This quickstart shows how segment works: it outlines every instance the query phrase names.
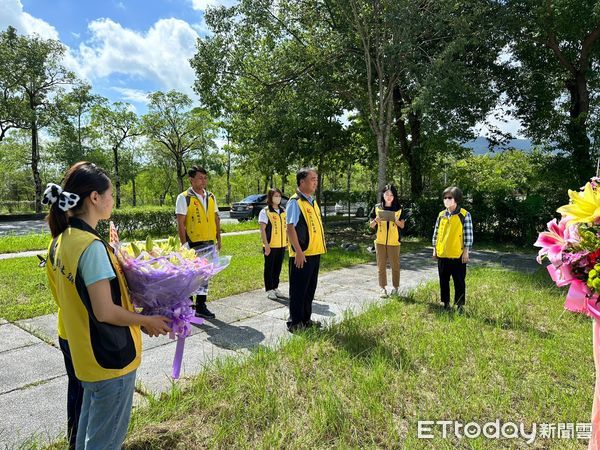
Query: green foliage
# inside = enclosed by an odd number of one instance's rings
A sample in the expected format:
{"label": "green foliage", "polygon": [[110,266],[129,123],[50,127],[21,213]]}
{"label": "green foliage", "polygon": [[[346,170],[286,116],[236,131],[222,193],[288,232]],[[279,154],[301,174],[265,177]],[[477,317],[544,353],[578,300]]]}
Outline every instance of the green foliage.
{"label": "green foliage", "polygon": [[[156,237],[164,237],[177,234],[176,221],[174,208],[170,206],[149,206],[143,207],[114,209],[111,218],[115,225],[118,229],[120,238],[124,240],[131,239],[143,239],[148,235]],[[108,237],[109,224],[108,221],[100,221],[96,229],[102,237]]]}
{"label": "green foliage", "polygon": [[200,108],[192,108],[192,100],[185,94],[173,90],[166,93],[158,91],[149,95],[148,113],[142,117],[142,128],[145,134],[156,143],[155,150],[160,151],[172,162],[175,169],[178,183],[179,191],[183,191],[184,185],[183,181],[186,176],[186,164],[192,160],[200,160],[204,164],[209,161],[209,151],[214,149],[215,145],[213,140],[216,136],[216,124],[207,110]]}
{"label": "green foliage", "polygon": [[[518,151],[506,151],[495,155],[472,156],[458,161],[451,168],[448,185],[458,186],[463,192],[465,200],[462,206],[472,213],[476,239],[492,239],[496,241],[529,244],[535,241],[536,233],[540,231],[551,218],[556,216],[555,212],[558,207],[568,202],[567,188],[574,188],[567,179],[559,180],[561,171],[569,165],[569,161],[562,157],[535,151],[529,154]],[[408,224],[408,233],[431,238],[436,218],[439,212],[444,209],[440,190],[438,197],[420,199],[410,206],[412,214]]]}
{"label": "green foliage", "polygon": [[571,156],[572,170],[564,175],[582,184],[593,174],[594,162],[600,151],[599,140],[589,138],[598,135],[600,107],[597,97],[600,81],[598,66],[600,62],[600,9],[596,0],[566,0],[547,2],[535,0],[511,0],[506,2],[507,19],[501,22],[507,26],[512,38],[507,53],[512,56],[505,63],[506,71],[499,80],[514,105],[528,135],[536,142],[565,151]]}

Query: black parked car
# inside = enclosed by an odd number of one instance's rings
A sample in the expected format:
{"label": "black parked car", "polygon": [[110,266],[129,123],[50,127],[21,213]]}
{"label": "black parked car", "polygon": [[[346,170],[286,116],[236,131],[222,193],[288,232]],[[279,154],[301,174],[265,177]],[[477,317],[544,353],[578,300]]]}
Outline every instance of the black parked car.
{"label": "black parked car", "polygon": [[[266,205],[267,194],[254,194],[245,198],[239,202],[233,203],[230,212],[230,217],[242,221],[257,218],[260,212]],[[281,206],[285,208],[288,200],[288,196],[282,196]]]}

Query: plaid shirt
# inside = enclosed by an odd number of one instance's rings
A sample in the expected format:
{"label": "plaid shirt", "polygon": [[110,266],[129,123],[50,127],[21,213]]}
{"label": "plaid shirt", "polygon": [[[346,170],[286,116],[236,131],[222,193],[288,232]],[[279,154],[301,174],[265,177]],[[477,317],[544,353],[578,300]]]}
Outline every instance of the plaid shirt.
{"label": "plaid shirt", "polygon": [[[473,226],[471,216],[469,212],[467,212],[464,222],[463,227],[463,239],[465,247],[470,250],[473,244]],[[436,244],[438,231],[439,226],[440,216],[438,216],[435,226],[432,240],[432,244],[435,248]],[[452,214],[448,210],[445,210],[444,216],[449,219]],[[458,207],[453,214],[457,214],[461,211]]]}

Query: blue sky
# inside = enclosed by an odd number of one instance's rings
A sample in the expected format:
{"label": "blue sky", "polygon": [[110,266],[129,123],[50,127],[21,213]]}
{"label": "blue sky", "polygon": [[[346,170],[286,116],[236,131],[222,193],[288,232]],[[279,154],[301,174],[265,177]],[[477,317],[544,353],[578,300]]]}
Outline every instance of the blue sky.
{"label": "blue sky", "polygon": [[[196,38],[206,35],[207,29],[202,17],[207,7],[222,4],[230,7],[237,0],[0,0],[0,30],[12,25],[22,34],[38,33],[41,37],[58,39],[68,47],[64,63],[81,78],[91,83],[94,91],[112,101],[123,101],[131,103],[139,114],[146,112],[146,93],[158,90],[176,89],[196,98],[192,88],[194,74],[188,60],[195,54]],[[503,130],[518,134],[519,123],[501,108],[488,115],[489,121]],[[487,127],[481,123],[476,127],[483,136]]]}
{"label": "blue sky", "polygon": [[94,91],[114,101],[125,101],[133,104],[138,112],[145,113],[146,93],[154,91],[176,89],[195,97],[192,88],[194,75],[188,60],[194,55],[196,39],[206,34],[206,26],[203,21],[204,11],[208,6],[220,4],[231,5],[236,0],[110,0],[102,1],[80,0],[0,0],[0,30],[12,25],[22,34],[38,34],[45,38],[58,39],[68,47],[64,65],[73,70],[81,79],[91,82]]}

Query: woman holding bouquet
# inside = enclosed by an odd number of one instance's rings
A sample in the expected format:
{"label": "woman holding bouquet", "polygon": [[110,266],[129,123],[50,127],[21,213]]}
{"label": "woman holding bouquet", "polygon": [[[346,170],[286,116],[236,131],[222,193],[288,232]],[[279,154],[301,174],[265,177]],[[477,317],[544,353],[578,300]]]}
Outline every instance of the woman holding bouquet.
{"label": "woman holding bouquet", "polygon": [[145,316],[135,312],[128,293],[127,284],[114,253],[95,230],[98,220],[109,218],[113,208],[112,185],[105,171],[90,162],[79,162],[71,167],[64,176],[63,187],[50,182],[44,194],[43,203],[52,205],[47,218],[53,238],[48,253],[48,274],[53,295],[59,307],[59,331],[68,343],[68,350],[75,374],[83,387],[83,398],[76,441],[77,449],[109,449],[120,448],[125,438],[130,418],[136,371],[141,359],[141,329],[152,336],[169,333],[168,319],[162,316]]}
{"label": "woman holding bouquet", "polygon": [[264,280],[267,297],[272,300],[282,299],[287,300],[288,298],[282,293],[278,289],[281,270],[287,244],[286,217],[286,212],[280,206],[282,195],[281,191],[277,188],[273,188],[268,191],[267,198],[267,206],[260,211],[258,219],[263,246],[264,260]]}

